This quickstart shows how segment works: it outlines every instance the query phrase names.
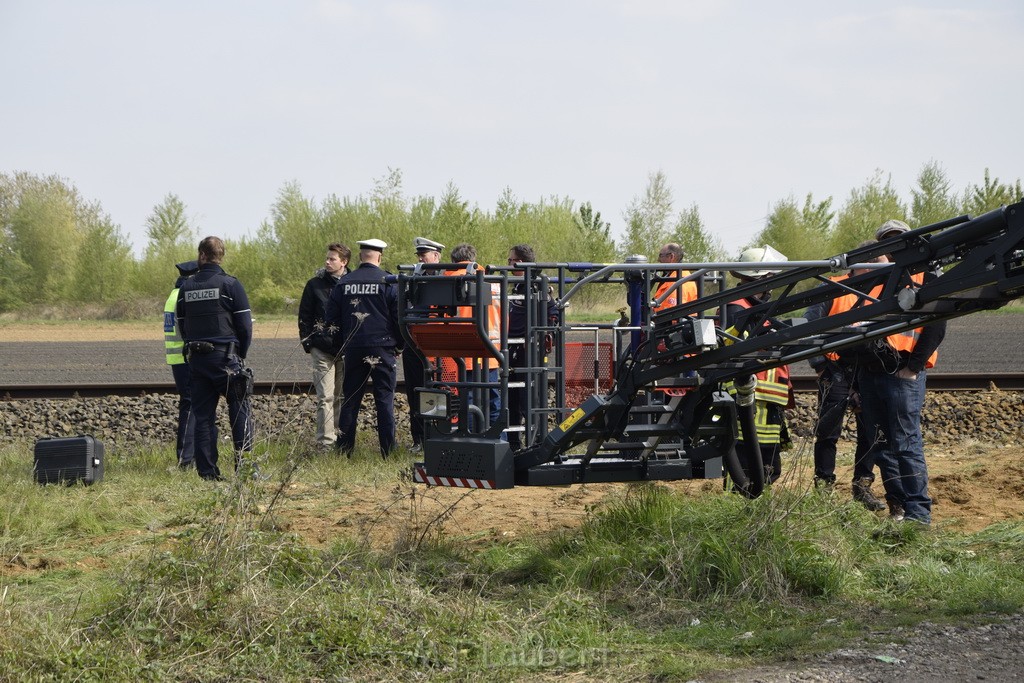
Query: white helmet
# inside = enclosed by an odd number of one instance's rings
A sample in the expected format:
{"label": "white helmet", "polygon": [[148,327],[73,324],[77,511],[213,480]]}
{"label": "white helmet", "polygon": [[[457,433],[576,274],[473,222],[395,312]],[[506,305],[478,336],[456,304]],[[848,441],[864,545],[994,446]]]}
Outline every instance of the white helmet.
{"label": "white helmet", "polygon": [[[770,246],[766,246],[762,247],[754,247],[744,250],[739,257],[738,261],[743,262],[783,262],[788,260],[786,256],[782,254]],[[755,279],[776,274],[781,271],[777,269],[766,269],[732,270],[733,274],[742,277]]]}

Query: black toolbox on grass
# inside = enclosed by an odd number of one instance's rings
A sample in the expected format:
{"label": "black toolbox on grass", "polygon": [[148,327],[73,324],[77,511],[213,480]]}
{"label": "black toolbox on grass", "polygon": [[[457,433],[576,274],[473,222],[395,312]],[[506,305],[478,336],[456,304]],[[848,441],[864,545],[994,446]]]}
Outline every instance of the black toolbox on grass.
{"label": "black toolbox on grass", "polygon": [[85,484],[91,484],[102,480],[104,469],[104,449],[102,443],[91,436],[79,436],[60,438],[44,438],[36,442],[34,450],[34,480],[39,483],[64,483],[69,484],[81,481]]}

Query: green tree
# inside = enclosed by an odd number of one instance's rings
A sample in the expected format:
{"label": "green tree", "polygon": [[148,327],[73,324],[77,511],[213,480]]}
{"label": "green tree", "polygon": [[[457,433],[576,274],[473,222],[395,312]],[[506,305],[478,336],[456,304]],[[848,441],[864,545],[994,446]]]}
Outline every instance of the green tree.
{"label": "green tree", "polygon": [[132,287],[141,295],[158,298],[166,295],[178,274],[174,264],[196,258],[198,234],[188,218],[186,204],[176,195],[169,192],[160,203],[154,206],[152,212],[145,220],[147,243],[141,263],[137,267]]}
{"label": "green tree", "polygon": [[953,191],[952,186],[944,170],[937,161],[929,161],[921,170],[917,179],[917,186],[911,190],[911,226],[918,227],[932,224],[956,216],[959,212],[958,201]]}
{"label": "green tree", "polygon": [[[130,245],[118,226],[113,223],[109,216],[104,215],[97,204],[81,209],[79,227],[82,237],[73,272],[73,284],[68,291],[68,299],[84,303],[107,303],[128,299],[129,285],[134,264]],[[126,308],[121,313],[133,317],[141,311]]]}
{"label": "green tree", "polygon": [[1013,186],[999,182],[999,178],[992,178],[987,167],[984,172],[984,178],[981,185],[969,184],[965,190],[962,204],[963,212],[973,216],[976,216],[1004,205],[1008,205],[1021,200],[1024,195],[1020,178]]}
{"label": "green tree", "polygon": [[279,285],[298,280],[311,271],[311,267],[322,259],[325,243],[318,230],[319,215],[313,199],[304,195],[298,182],[293,181],[286,184],[279,192],[270,212],[269,225],[270,231],[261,233],[277,245],[271,271],[273,281]]}
{"label": "green tree", "polygon": [[699,208],[695,202],[689,207],[681,211],[676,222],[675,229],[669,240],[679,243],[684,249],[684,260],[690,262],[703,262],[725,260],[725,250],[719,239],[707,231],[703,220],[700,215]]}
{"label": "green tree", "polygon": [[61,299],[65,293],[74,287],[71,277],[82,237],[78,229],[78,210],[83,203],[76,189],[57,176],[39,177],[22,171],[5,180],[3,228],[7,247],[13,253],[8,260],[8,270],[18,270],[23,263],[32,274],[31,287],[23,286],[19,298],[26,303],[47,303]]}
{"label": "green tree", "polygon": [[755,238],[751,246],[760,246],[769,245],[784,254],[791,260],[808,260],[824,258],[830,254],[822,253],[824,245],[828,244],[829,231],[834,215],[831,209],[832,198],[816,203],[812,195],[808,193],[801,208],[793,196],[778,202],[773,206],[766,222],[766,226]]}
{"label": "green tree", "polygon": [[481,236],[478,231],[479,223],[470,209],[468,201],[464,200],[455,184],[449,181],[433,213],[432,224],[432,230],[439,235],[443,235],[452,242],[451,246],[459,242],[467,242],[476,246],[479,254],[482,247],[480,240]]}
{"label": "green tree", "polygon": [[633,254],[638,254],[652,257],[668,239],[671,233],[671,218],[673,206],[673,198],[665,174],[660,170],[649,176],[648,183],[642,197],[634,197],[623,214],[626,225],[626,233],[620,254],[623,258]]}
{"label": "green tree", "polygon": [[[408,244],[412,234],[407,207],[402,188],[402,175],[400,169],[389,168],[386,176],[376,179],[369,199],[372,210],[372,223],[373,237],[381,239],[390,244]],[[368,239],[371,237],[360,237],[359,239]]]}
{"label": "green tree", "polygon": [[884,178],[880,170],[861,187],[852,190],[850,196],[839,212],[830,242],[832,253],[841,253],[852,249],[862,242],[874,238],[874,233],[881,224],[890,219],[907,220],[907,210],[893,186],[889,176]]}
{"label": "green tree", "polygon": [[147,244],[144,255],[146,260],[186,260],[189,255],[193,256],[198,242],[197,232],[187,217],[185,203],[176,195],[169,192],[160,203],[154,206],[152,212],[146,219]]}
{"label": "green tree", "polygon": [[587,261],[597,263],[604,263],[612,261],[615,257],[615,243],[610,233],[611,228],[610,223],[603,221],[600,211],[594,211],[590,202],[585,202],[579,206],[578,211],[572,216],[579,234],[580,253],[578,257],[565,259],[573,261]]}
{"label": "green tree", "polygon": [[340,198],[332,194],[323,200],[318,212],[318,232],[324,247],[333,242],[339,242],[352,249],[356,248],[355,241],[361,239],[369,239],[373,231],[373,210],[369,202],[364,197]]}

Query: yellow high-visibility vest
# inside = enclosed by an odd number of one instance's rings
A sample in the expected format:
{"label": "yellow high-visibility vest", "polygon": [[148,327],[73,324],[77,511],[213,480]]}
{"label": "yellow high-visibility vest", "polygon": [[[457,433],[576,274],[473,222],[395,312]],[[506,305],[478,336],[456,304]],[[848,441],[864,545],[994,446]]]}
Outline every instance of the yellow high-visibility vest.
{"label": "yellow high-visibility vest", "polygon": [[167,364],[173,365],[186,363],[183,353],[184,343],[177,324],[175,312],[179,289],[175,287],[170,294],[165,304],[164,317],[165,355]]}

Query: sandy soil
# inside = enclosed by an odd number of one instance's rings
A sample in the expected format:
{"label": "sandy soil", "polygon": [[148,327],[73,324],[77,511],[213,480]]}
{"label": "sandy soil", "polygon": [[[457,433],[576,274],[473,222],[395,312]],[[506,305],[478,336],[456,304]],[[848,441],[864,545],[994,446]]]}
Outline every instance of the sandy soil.
{"label": "sandy soil", "polygon": [[[116,341],[163,341],[161,318],[150,321],[84,321],[66,322],[62,321],[30,322],[8,322],[0,323],[0,342],[23,342],[59,340],[69,342]],[[254,337],[260,339],[285,339],[294,340],[298,338],[297,325],[293,318],[279,319],[257,320],[254,324]]]}
{"label": "sandy soil", "polygon": [[[278,523],[315,545],[330,543],[341,533],[354,531],[378,545],[415,543],[417,539],[443,531],[448,539],[472,544],[512,540],[517,537],[557,532],[578,526],[596,506],[626,494],[627,486],[619,484],[588,485],[565,488],[520,487],[504,491],[474,491],[416,486],[404,482],[390,487],[354,486],[341,491],[295,484],[285,492],[290,503],[279,508]],[[974,532],[997,522],[1024,518],[1024,447],[1007,447],[969,443],[953,447],[928,446],[934,528]],[[787,470],[777,485],[809,490],[811,478],[810,453],[792,457],[783,463]],[[721,480],[664,484],[687,495],[723,495]],[[838,467],[838,485],[834,494],[837,504],[850,500],[849,480],[852,475],[851,467]],[[876,494],[882,495],[882,485],[875,483]]]}

